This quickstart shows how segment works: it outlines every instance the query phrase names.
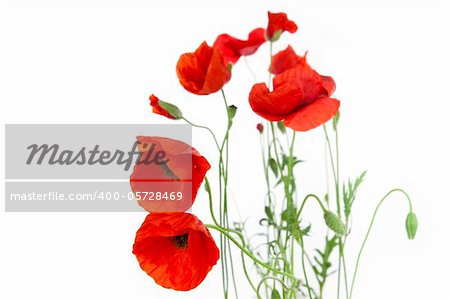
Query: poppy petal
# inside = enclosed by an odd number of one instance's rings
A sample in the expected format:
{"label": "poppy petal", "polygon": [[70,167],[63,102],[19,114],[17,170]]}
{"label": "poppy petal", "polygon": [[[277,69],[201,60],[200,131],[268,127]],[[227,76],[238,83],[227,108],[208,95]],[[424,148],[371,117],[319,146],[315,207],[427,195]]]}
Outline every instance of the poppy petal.
{"label": "poppy petal", "polygon": [[254,112],[270,121],[278,121],[284,119],[286,115],[293,113],[298,108],[301,97],[301,92],[295,85],[285,81],[286,84],[279,86],[271,92],[265,83],[259,83],[254,85],[249,94],[249,103]]}
{"label": "poppy petal", "polygon": [[300,109],[294,113],[284,120],[284,125],[291,128],[296,131],[307,131],[311,129],[315,128],[323,124],[333,117],[339,109],[340,103],[337,99],[325,97],[316,100]]}
{"label": "poppy petal", "polygon": [[224,60],[223,56],[219,48],[214,48],[213,53],[210,64],[208,68],[206,76],[204,85],[200,93],[201,94],[210,94],[218,91],[229,81],[231,77],[231,73],[230,69]]}
{"label": "poppy petal", "polygon": [[276,75],[294,67],[299,64],[306,64],[306,56],[301,56],[297,55],[291,46],[289,45],[286,49],[279,52],[272,57],[272,62],[269,70],[272,74]]}
{"label": "poppy petal", "polygon": [[218,91],[231,79],[231,71],[225,63],[220,49],[208,46],[206,42],[203,42],[194,53],[186,53],[180,56],[176,66],[177,75],[181,85],[189,92],[199,95],[207,95]]}
{"label": "poppy petal", "polygon": [[327,92],[328,96],[330,96],[334,93],[336,86],[335,82],[332,77],[328,76],[325,76],[321,75],[322,83],[323,86]]}
{"label": "poppy petal", "polygon": [[261,28],[257,28],[249,33],[247,40],[238,39],[227,34],[222,34],[217,37],[213,47],[218,47],[221,51],[224,57],[224,62],[233,64],[237,62],[241,56],[247,56],[255,53],[260,46],[266,41],[265,34],[265,29]]}
{"label": "poppy petal", "polygon": [[273,80],[274,90],[278,89],[287,84],[295,84],[297,88],[301,90],[302,100],[301,105],[303,106],[308,104],[320,97],[328,95],[324,91],[321,78],[319,74],[314,70],[305,62],[305,63],[298,64],[294,67],[287,70],[278,75],[275,76]]}

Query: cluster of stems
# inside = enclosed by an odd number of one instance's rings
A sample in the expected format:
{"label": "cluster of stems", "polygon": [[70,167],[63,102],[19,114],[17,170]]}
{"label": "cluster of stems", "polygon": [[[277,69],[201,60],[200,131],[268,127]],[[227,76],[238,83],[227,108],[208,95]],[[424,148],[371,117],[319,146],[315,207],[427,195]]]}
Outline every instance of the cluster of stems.
{"label": "cluster of stems", "polygon": [[[401,192],[408,201],[410,214],[413,207],[408,194],[401,189],[392,189],[380,201],[376,207],[354,265],[353,271],[349,271],[346,260],[346,248],[349,235],[352,211],[357,189],[364,177],[365,172],[354,181],[341,182],[340,176],[338,122],[339,114],[334,117],[332,124],[334,134],[330,136],[327,124],[323,125],[324,139],[326,143],[328,159],[331,168],[334,190],[321,197],[314,194],[307,194],[300,202],[294,168],[302,163],[296,156],[296,132],[285,128],[282,123],[266,122],[264,132],[261,132],[261,146],[266,192],[264,208],[265,217],[259,221],[264,230],[256,235],[264,239],[256,244],[248,236],[244,224],[238,227],[231,227],[228,203],[229,145],[232,126],[236,108],[228,104],[223,88],[221,94],[224,103],[227,126],[223,137],[220,141],[214,132],[206,126],[197,125],[185,119],[192,126],[208,130],[213,139],[219,155],[218,176],[219,180],[218,192],[213,192],[209,179],[205,177],[205,188],[209,197],[210,210],[213,223],[206,226],[220,233],[221,266],[224,298],[230,298],[233,292],[235,298],[239,298],[235,265],[232,252],[232,246],[239,248],[242,270],[257,298],[286,299],[298,298],[323,299],[326,283],[331,275],[337,275],[336,298],[351,299],[362,254],[381,204],[394,192]],[[307,225],[302,222],[304,207],[312,198],[324,214],[324,223],[327,227],[324,247],[308,250],[306,243],[311,224]],[[271,76],[269,72],[269,89],[271,84]],[[272,42],[269,49],[272,58]]]}

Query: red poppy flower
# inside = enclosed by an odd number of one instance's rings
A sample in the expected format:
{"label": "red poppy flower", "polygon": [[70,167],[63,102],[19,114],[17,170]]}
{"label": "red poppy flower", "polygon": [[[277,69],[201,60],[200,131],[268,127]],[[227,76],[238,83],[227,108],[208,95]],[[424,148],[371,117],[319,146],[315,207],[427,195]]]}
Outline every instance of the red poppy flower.
{"label": "red poppy flower", "polygon": [[204,41],[194,53],[186,53],[180,56],[176,69],[178,78],[182,86],[189,92],[199,95],[207,95],[218,91],[231,79],[231,73],[230,69],[224,60],[223,54],[219,48],[209,46]]}
{"label": "red poppy flower", "polygon": [[230,63],[232,64],[236,63],[241,56],[247,56],[255,53],[260,46],[266,41],[265,34],[265,29],[261,28],[257,28],[249,33],[247,40],[241,40],[231,36],[227,34],[222,34],[217,37],[214,46],[219,48],[224,56],[224,60],[226,64]]}
{"label": "red poppy flower", "polygon": [[159,98],[152,94],[149,99],[150,99],[150,104],[152,107],[152,112],[166,117],[170,119],[178,119],[182,117],[181,113],[177,107],[169,103],[160,100]]}
{"label": "red poppy flower", "polygon": [[306,131],[314,128],[326,122],[338,111],[340,103],[338,100],[330,97],[334,89],[334,82],[331,77],[326,77],[320,75],[308,65],[305,60],[305,63],[301,63],[275,76],[273,80],[273,91],[269,90],[265,83],[261,83],[255,84],[250,92],[249,99],[250,104],[254,112],[270,121],[283,121],[284,125],[298,131]]}
{"label": "red poppy flower", "polygon": [[187,213],[151,213],[146,218],[136,235],[133,251],[143,271],[153,278],[156,283],[164,287],[180,291],[187,291],[196,287],[203,281],[207,274],[216,263],[219,258],[219,251],[210,233],[203,223],[194,215]]}
{"label": "red poppy flower", "polygon": [[137,138],[138,144],[138,149],[141,155],[139,160],[136,164],[130,177],[130,184],[133,191],[138,202],[146,211],[163,212],[183,212],[189,209],[195,200],[197,193],[206,173],[210,168],[208,161],[196,150],[184,142],[167,138],[159,137],[138,136]]}
{"label": "red poppy flower", "polygon": [[269,21],[266,33],[267,39],[271,41],[275,41],[279,39],[280,35],[285,31],[292,33],[296,32],[298,28],[295,22],[288,19],[286,13],[274,13],[268,12]]}

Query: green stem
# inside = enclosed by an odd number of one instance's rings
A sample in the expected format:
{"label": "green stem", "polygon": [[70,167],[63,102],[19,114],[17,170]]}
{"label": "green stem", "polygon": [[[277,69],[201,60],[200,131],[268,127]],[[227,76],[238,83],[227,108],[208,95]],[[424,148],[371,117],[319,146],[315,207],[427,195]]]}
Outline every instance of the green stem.
{"label": "green stem", "polygon": [[209,199],[210,214],[211,214],[213,221],[215,225],[219,225],[219,224],[215,216],[214,210],[213,207],[212,192],[210,186],[209,180],[208,179],[206,175],[205,178],[205,184]]}
{"label": "green stem", "polygon": [[[304,235],[300,234],[301,245],[302,253],[302,268],[306,283],[307,288],[308,290],[308,294],[310,299],[314,299],[312,297],[310,285],[308,279],[307,273],[305,265],[305,250],[304,245],[303,236]],[[304,204],[306,201],[307,197],[304,201]]]}
{"label": "green stem", "polygon": [[258,294],[258,292],[253,283],[248,273],[247,268],[245,263],[244,254],[245,253],[241,252],[241,257],[243,269],[245,275],[247,280],[249,283],[251,287],[256,294]]}
{"label": "green stem", "polygon": [[324,205],[321,201],[319,197],[314,194],[308,194],[304,199],[300,208],[297,214],[296,218],[296,222],[298,222],[305,205],[308,199],[312,197],[313,198],[317,201],[324,213],[325,212],[327,211]]}
{"label": "green stem", "polygon": [[362,254],[370,233],[379,209],[382,204],[389,196],[390,195],[395,192],[399,192],[405,195],[407,199],[409,204],[409,209],[411,213],[412,211],[412,202],[409,196],[404,190],[398,188],[390,190],[384,197],[383,195],[383,197],[378,204],[375,209],[368,229],[365,236],[364,240],[359,251],[355,268],[353,275],[351,286],[349,299],[353,298],[352,297],[357,272]]}
{"label": "green stem", "polygon": [[[345,258],[344,252],[342,252],[342,261],[344,273],[344,279],[346,295],[346,298],[348,298],[349,294],[348,283],[347,268]],[[343,250],[345,246],[345,240],[343,243]]]}
{"label": "green stem", "polygon": [[220,151],[220,147],[216,137],[212,130],[209,128],[205,126],[195,124],[191,122],[185,118],[183,117],[182,119],[187,123],[194,127],[207,130],[211,135],[213,139],[218,150]]}
{"label": "green stem", "polygon": [[340,210],[341,212],[339,197],[339,184],[338,177],[334,161],[334,159],[332,151],[331,144],[327,130],[325,125],[323,125],[323,127],[327,143],[330,157],[332,168],[335,185],[336,193],[336,202],[338,214],[340,217]]}
{"label": "green stem", "polygon": [[[311,289],[309,283],[305,265],[305,253],[303,237],[304,236],[300,235],[301,245],[300,243],[302,250],[302,269],[304,274],[307,287],[308,291],[309,298],[312,299]],[[323,211],[324,212],[327,210],[319,198],[314,194],[308,194],[304,199],[298,212],[296,218],[296,223],[298,223],[299,219],[308,199],[310,198],[314,198],[318,203]]]}
{"label": "green stem", "polygon": [[[339,175],[339,155],[338,138],[338,134],[336,129],[335,132],[335,137],[336,163],[336,167],[335,164],[331,144],[329,136],[327,130],[325,123],[323,127],[330,157],[335,185],[336,204],[337,210],[337,215],[341,218],[340,194],[339,185],[340,180]],[[337,299],[341,298],[340,297],[341,273],[343,250],[343,245],[341,236],[339,238],[339,253],[338,268],[337,291]],[[344,269],[344,276],[346,282],[347,280],[347,274]]]}

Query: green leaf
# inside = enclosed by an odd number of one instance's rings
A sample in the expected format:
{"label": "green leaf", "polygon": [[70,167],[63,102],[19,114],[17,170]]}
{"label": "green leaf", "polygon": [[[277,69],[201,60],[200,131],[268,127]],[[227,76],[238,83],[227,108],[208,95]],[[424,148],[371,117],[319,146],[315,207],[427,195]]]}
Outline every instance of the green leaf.
{"label": "green leaf", "polygon": [[[288,166],[290,159],[288,155],[284,154],[282,154],[282,169],[285,169],[286,166]],[[291,164],[292,162],[292,167],[299,163],[304,162],[303,160],[298,160],[297,157],[293,156],[292,159]]]}
{"label": "green leaf", "polygon": [[275,176],[276,177],[278,177],[278,168],[277,163],[274,158],[269,158],[269,165],[271,169]]}
{"label": "green leaf", "polygon": [[[288,156],[284,154],[282,154],[282,169],[283,169],[289,164],[289,160],[290,160],[289,156]],[[292,159],[295,159],[295,157],[292,157]]]}
{"label": "green leaf", "polygon": [[158,103],[163,109],[167,111],[170,115],[176,119],[181,119],[182,117],[182,113],[180,109],[176,106],[167,102],[160,100],[159,99]]}
{"label": "green leaf", "polygon": [[324,217],[323,215],[326,224],[329,228],[337,234],[342,236],[346,234],[346,228],[344,224],[337,215],[332,212],[328,210],[324,212]]}
{"label": "green leaf", "polygon": [[271,295],[271,299],[281,299],[281,297],[279,293],[276,289],[273,289]]}
{"label": "green leaf", "polygon": [[335,235],[331,238],[325,237],[325,247],[323,251],[318,250],[320,249],[314,249],[318,256],[314,256],[314,260],[317,264],[313,266],[313,270],[316,275],[321,278],[317,281],[322,289],[325,284],[327,278],[331,273],[329,271],[332,265],[330,261],[330,258],[333,251],[339,243],[338,241],[338,237],[339,236]]}
{"label": "green leaf", "polygon": [[408,237],[408,239],[413,240],[415,237],[417,230],[418,226],[418,222],[417,217],[414,212],[409,212],[406,219],[406,229]]}
{"label": "green leaf", "polygon": [[354,183],[349,180],[348,179],[347,185],[343,184],[343,196],[344,208],[344,212],[346,219],[348,219],[351,212],[351,208],[353,204],[356,197],[356,192],[358,188],[363,181],[366,174],[366,171],[364,171],[356,178]]}
{"label": "green leaf", "polygon": [[282,213],[282,220],[287,222],[288,229],[292,229],[293,225],[298,225],[297,220],[297,212],[295,206],[291,203],[288,202],[286,208]]}
{"label": "green leaf", "polygon": [[280,122],[277,122],[277,126],[281,133],[285,134],[286,132],[286,128],[283,122],[282,121],[278,121]]}
{"label": "green leaf", "polygon": [[298,244],[301,246],[301,237],[303,236],[307,236],[309,233],[311,228],[311,224],[306,227],[302,229],[299,225],[300,224],[296,223],[291,230],[292,235]]}
{"label": "green leaf", "polygon": [[268,206],[266,206],[265,209],[265,213],[269,222],[269,224],[275,223],[274,222],[274,215],[270,207]]}

